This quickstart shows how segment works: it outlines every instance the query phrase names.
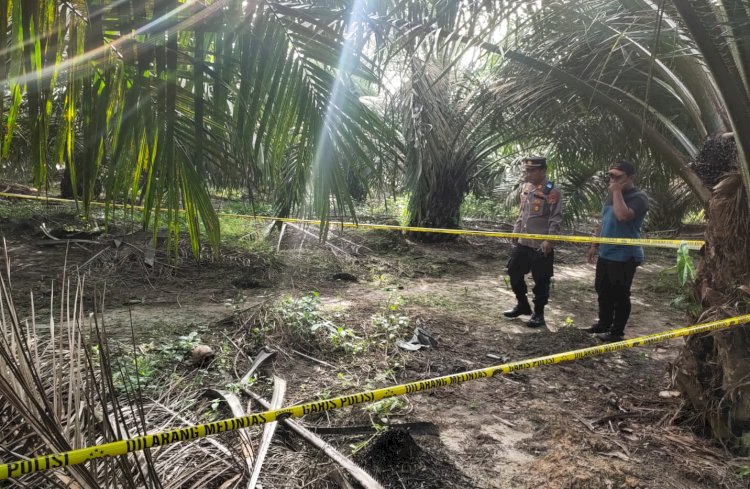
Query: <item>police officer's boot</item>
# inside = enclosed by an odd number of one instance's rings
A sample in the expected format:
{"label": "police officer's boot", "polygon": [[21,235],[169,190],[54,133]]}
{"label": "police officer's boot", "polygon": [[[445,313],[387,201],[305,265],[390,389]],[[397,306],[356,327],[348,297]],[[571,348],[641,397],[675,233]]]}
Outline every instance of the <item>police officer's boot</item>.
{"label": "police officer's boot", "polygon": [[544,317],[544,306],[542,306],[535,304],[533,313],[530,319],[527,323],[527,326],[534,328],[546,326],[546,323]]}
{"label": "police officer's boot", "polygon": [[519,301],[519,302],[513,309],[505,311],[503,315],[508,318],[516,318],[522,315],[527,315],[532,314],[532,311],[528,301],[524,302]]}

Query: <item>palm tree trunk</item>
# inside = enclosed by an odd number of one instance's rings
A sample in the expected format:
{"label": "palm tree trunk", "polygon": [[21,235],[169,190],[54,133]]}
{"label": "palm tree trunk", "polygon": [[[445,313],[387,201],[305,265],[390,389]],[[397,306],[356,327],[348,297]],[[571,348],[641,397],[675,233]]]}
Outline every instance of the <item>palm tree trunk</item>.
{"label": "palm tree trunk", "polygon": [[[409,226],[449,229],[456,229],[460,227],[460,208],[468,188],[468,175],[463,167],[456,166],[453,173],[437,175],[433,172],[423,174],[420,178],[417,188],[413,190],[408,206],[409,212]],[[430,233],[410,233],[410,238],[422,241],[446,241],[454,239],[457,235]]]}
{"label": "palm tree trunk", "polygon": [[[675,7],[702,54],[719,90],[730,119],[737,150],[737,173],[730,174],[715,186],[709,208],[709,224],[706,234],[705,254],[698,270],[695,293],[704,309],[702,318],[748,312],[747,299],[740,287],[747,286],[747,271],[750,267],[750,198],[750,97],[748,93],[746,66],[746,41],[721,35],[717,5],[704,0],[674,0]],[[750,361],[750,327],[746,325],[728,332],[689,338],[676,368],[676,381],[694,408],[702,414],[713,435],[744,452],[750,452]],[[747,14],[743,6],[731,1],[724,1],[728,13],[734,6],[743,8],[741,13]]]}
{"label": "palm tree trunk", "polygon": [[[744,452],[750,451],[748,440],[750,433],[750,354],[750,326],[746,325],[729,331],[689,337],[674,369],[676,383],[696,412],[700,415],[714,437],[722,440],[727,445]],[[750,267],[750,248],[746,245],[750,239],[750,213],[747,202],[747,194],[738,173],[732,173],[715,186],[708,213],[709,225],[706,234],[706,246],[704,256],[698,268],[694,294],[704,308],[700,320],[748,313],[747,297],[739,286],[747,286],[747,271]]]}

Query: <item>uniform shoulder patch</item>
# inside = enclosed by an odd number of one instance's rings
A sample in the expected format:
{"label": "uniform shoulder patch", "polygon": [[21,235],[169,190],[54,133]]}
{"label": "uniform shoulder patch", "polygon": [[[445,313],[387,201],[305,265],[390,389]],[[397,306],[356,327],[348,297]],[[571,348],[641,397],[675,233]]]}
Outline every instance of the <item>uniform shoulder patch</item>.
{"label": "uniform shoulder patch", "polygon": [[547,199],[550,204],[554,204],[558,202],[560,200],[561,194],[560,190],[556,188],[550,190],[549,194]]}

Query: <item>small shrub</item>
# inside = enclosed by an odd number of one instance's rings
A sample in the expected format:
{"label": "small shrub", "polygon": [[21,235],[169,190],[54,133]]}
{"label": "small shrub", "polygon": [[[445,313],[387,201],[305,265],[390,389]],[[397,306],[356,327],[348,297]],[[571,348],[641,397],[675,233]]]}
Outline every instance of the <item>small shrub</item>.
{"label": "small shrub", "polygon": [[364,348],[364,342],[356,335],[352,329],[336,325],[331,321],[324,317],[319,308],[319,294],[315,292],[300,298],[286,298],[279,303],[277,310],[284,327],[294,344],[303,344],[309,348],[318,350],[331,349],[353,354],[361,352]]}
{"label": "small shrub", "polygon": [[670,302],[670,306],[688,313],[695,316],[700,312],[700,306],[695,301],[691,292],[692,285],[695,280],[696,273],[694,263],[690,255],[690,251],[686,243],[681,243],[677,253],[675,266],[664,271],[676,272],[676,276],[678,284],[676,295]]}
{"label": "small shrub", "polygon": [[373,415],[380,421],[384,423],[388,421],[389,416],[402,413],[408,409],[409,405],[404,399],[397,397],[391,397],[366,405],[363,410]]}
{"label": "small shrub", "polygon": [[[129,354],[118,356],[113,365],[113,384],[118,392],[134,391],[139,388],[147,392],[151,390],[160,388],[159,377],[173,371],[174,365],[182,363],[195,346],[202,343],[197,331],[193,331],[186,335],[178,337],[176,341],[157,346],[153,343],[143,346],[143,353],[136,356]],[[91,355],[96,362],[99,357],[99,353],[96,348]]]}
{"label": "small shrub", "polygon": [[386,312],[373,315],[371,321],[376,330],[372,336],[374,338],[380,338],[380,343],[385,343],[390,342],[400,337],[410,329],[412,321],[408,316],[399,313],[399,309],[405,302],[402,297],[398,296],[393,300],[389,300],[386,306]]}
{"label": "small shrub", "polygon": [[401,336],[401,334],[407,330],[411,324],[411,320],[408,316],[404,316],[399,314],[377,314],[372,317],[372,323],[376,329],[375,337],[379,337],[383,338],[383,341],[391,341]]}

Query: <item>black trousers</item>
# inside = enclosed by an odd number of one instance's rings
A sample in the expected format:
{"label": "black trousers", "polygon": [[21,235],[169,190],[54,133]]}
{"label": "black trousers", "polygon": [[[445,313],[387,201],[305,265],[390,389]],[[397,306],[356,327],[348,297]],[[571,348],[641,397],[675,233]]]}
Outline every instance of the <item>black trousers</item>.
{"label": "black trousers", "polygon": [[535,311],[540,313],[549,300],[550,282],[553,275],[554,250],[546,256],[540,251],[526,246],[518,245],[513,248],[507,268],[511,286],[516,296],[519,305],[528,305],[527,288],[525,277],[530,271],[535,284],[533,288]]}
{"label": "black trousers", "polygon": [[626,262],[618,262],[599,258],[596,267],[595,288],[598,294],[599,316],[599,325],[605,328],[610,328],[611,335],[622,336],[631,311],[631,287],[635,272],[640,263],[633,260]]}

